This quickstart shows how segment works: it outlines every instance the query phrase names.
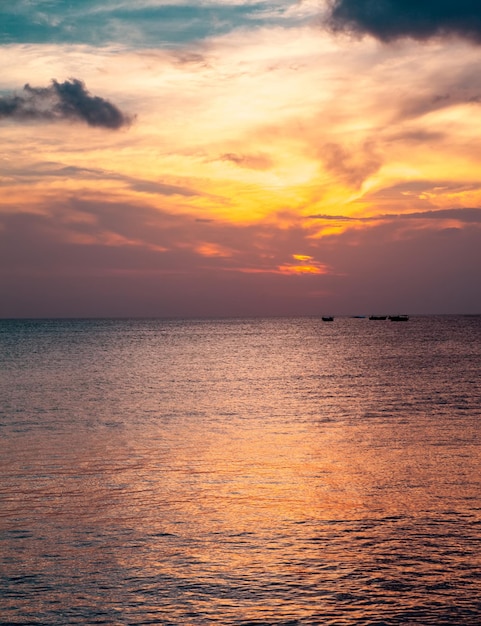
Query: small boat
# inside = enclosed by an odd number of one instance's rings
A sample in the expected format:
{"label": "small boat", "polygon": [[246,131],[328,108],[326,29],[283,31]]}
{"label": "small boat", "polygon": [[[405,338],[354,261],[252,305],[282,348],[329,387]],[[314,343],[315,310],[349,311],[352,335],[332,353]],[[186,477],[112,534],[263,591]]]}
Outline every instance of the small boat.
{"label": "small boat", "polygon": [[404,314],[400,315],[389,316],[389,320],[399,322],[409,321],[409,316]]}
{"label": "small boat", "polygon": [[387,316],[370,315],[369,318],[369,320],[386,320],[387,318]]}
{"label": "small boat", "polygon": [[322,319],[322,321],[326,322],[330,322],[334,321],[334,318],[331,316],[323,316]]}

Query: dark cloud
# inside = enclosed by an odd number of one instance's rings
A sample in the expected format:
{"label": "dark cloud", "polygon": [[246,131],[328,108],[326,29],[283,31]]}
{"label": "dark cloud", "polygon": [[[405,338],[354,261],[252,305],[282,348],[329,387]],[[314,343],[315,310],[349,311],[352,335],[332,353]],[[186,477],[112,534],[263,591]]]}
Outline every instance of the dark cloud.
{"label": "dark cloud", "polygon": [[411,219],[421,219],[444,220],[456,220],[463,223],[481,223],[481,208],[454,208],[452,209],[446,209],[426,211],[408,213],[399,215],[398,218]]}
{"label": "dark cloud", "polygon": [[48,87],[40,88],[32,87],[27,83],[20,95],[15,94],[8,96],[0,97],[0,119],[12,119],[20,121],[82,121],[93,127],[100,127],[112,129],[118,129],[131,123],[132,119],[109,101],[97,96],[92,96],[87,90],[84,83],[77,79],[73,78],[60,83],[54,79]]}
{"label": "dark cloud", "polygon": [[348,31],[371,35],[382,41],[387,42],[401,38],[408,37],[418,40],[424,40],[440,36],[457,36],[481,44],[481,3],[477,0],[332,0],[328,20],[330,27],[338,31]]}
{"label": "dark cloud", "polygon": [[426,220],[455,220],[462,223],[481,224],[481,208],[454,208],[450,209],[446,209],[422,211],[397,214],[383,214],[366,217],[352,217],[336,215],[318,214],[309,215],[308,218],[323,221],[345,221],[374,222],[396,220],[410,220],[415,219]]}
{"label": "dark cloud", "polygon": [[309,216],[308,215],[308,219],[313,219],[325,221],[358,221],[358,218],[339,215],[318,214],[314,214]]}

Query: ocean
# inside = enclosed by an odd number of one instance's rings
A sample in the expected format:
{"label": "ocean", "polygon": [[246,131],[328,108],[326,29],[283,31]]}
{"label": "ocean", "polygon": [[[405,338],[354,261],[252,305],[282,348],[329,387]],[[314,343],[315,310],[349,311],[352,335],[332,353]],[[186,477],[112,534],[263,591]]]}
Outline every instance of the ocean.
{"label": "ocean", "polygon": [[337,317],[329,324],[317,318],[185,320],[0,320],[0,624],[33,625],[278,625],[481,625],[481,316],[414,316],[406,323]]}

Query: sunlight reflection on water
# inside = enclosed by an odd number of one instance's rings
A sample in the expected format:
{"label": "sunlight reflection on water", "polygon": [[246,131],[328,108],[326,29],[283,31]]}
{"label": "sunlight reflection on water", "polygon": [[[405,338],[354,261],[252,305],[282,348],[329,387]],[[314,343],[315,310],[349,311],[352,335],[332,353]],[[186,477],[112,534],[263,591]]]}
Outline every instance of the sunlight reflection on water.
{"label": "sunlight reflection on water", "polygon": [[481,457],[479,453],[481,318],[415,318],[405,325],[346,319],[325,326],[317,319],[192,322],[128,321],[0,322],[3,378],[1,481],[2,567],[2,619],[14,623],[67,624],[478,624],[480,619]]}

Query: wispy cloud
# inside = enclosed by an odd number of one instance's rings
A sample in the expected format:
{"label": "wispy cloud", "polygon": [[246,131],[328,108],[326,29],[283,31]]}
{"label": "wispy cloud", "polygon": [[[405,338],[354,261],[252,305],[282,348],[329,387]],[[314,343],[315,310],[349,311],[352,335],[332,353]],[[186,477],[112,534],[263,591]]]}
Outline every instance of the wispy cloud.
{"label": "wispy cloud", "polygon": [[12,119],[16,121],[46,121],[50,122],[63,121],[81,121],[92,127],[102,127],[110,129],[118,129],[131,123],[132,119],[109,101],[97,96],[92,96],[87,90],[83,82],[77,79],[73,78],[60,83],[54,79],[48,87],[32,87],[27,83],[21,93],[8,96],[0,97],[0,119]]}
{"label": "wispy cloud", "polygon": [[23,180],[28,184],[41,183],[47,180],[59,181],[63,180],[96,183],[111,181],[125,189],[129,189],[143,193],[165,196],[182,196],[189,197],[198,195],[197,191],[191,187],[172,184],[156,180],[149,180],[121,174],[107,170],[69,165],[65,166],[59,163],[51,162],[40,162],[38,163],[31,163],[24,169],[10,168],[3,166],[2,175],[7,179],[2,181],[4,187],[15,184],[15,180]]}
{"label": "wispy cloud", "polygon": [[46,2],[42,0],[31,0],[27,2],[0,3],[0,41],[8,42],[63,43],[88,43],[94,46],[100,46],[116,42],[123,45],[147,48],[163,45],[180,46],[188,41],[199,40],[245,28],[277,24],[282,24],[286,27],[308,22],[316,12],[315,0],[294,1],[289,0],[143,0],[136,2],[121,0],[85,0],[76,3],[65,0]]}
{"label": "wispy cloud", "polygon": [[220,160],[230,162],[240,167],[251,169],[266,170],[273,166],[273,160],[267,155],[261,153],[255,154],[226,153],[226,154],[221,155]]}
{"label": "wispy cloud", "polygon": [[375,222],[399,220],[422,220],[455,221],[466,224],[481,224],[481,208],[457,208],[399,213],[391,213],[381,214],[363,217],[359,216],[357,217],[342,215],[315,214],[308,216],[308,219],[323,221],[346,222]]}

